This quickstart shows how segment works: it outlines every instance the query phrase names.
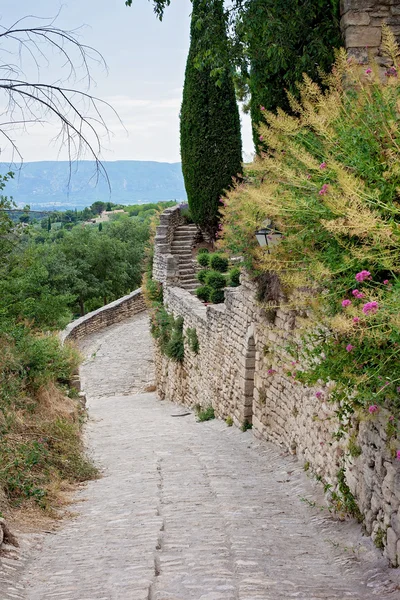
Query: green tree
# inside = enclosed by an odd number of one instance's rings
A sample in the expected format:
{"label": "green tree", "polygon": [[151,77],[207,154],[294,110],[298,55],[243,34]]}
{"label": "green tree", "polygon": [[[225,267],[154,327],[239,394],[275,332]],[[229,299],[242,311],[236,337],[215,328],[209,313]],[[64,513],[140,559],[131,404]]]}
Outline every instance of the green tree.
{"label": "green tree", "polygon": [[104,202],[100,201],[96,201],[90,206],[90,210],[91,210],[93,214],[100,214],[105,210],[106,206],[106,205]]}
{"label": "green tree", "polygon": [[182,166],[186,190],[193,220],[211,236],[215,236],[218,226],[218,212],[220,195],[232,184],[232,178],[240,174],[242,155],[239,112],[236,101],[233,80],[228,69],[220,74],[218,85],[211,75],[211,70],[208,66],[198,67],[196,60],[203,43],[204,29],[198,25],[202,18],[212,27],[213,39],[218,40],[218,45],[223,40],[227,49],[227,39],[222,0],[194,0],[191,29],[191,43],[186,67],[180,125]]}
{"label": "green tree", "polygon": [[328,72],[334,60],[334,49],[339,47],[342,42],[339,24],[339,0],[247,0],[236,22],[236,38],[243,44],[244,54],[240,63],[237,81],[241,99],[247,99],[253,125],[253,135],[256,148],[261,146],[257,127],[262,120],[262,108],[275,111],[278,107],[290,112],[286,91],[298,96],[297,82],[302,80],[303,73],[308,74],[314,81],[321,82],[320,70]]}
{"label": "green tree", "polygon": [[[334,49],[343,45],[340,29],[340,0],[231,0],[227,5],[224,15],[227,30],[230,32],[228,53],[225,36],[215,37],[213,31],[213,13],[194,15],[195,24],[202,32],[202,37],[198,41],[197,55],[195,59],[197,66],[208,65],[217,83],[222,72],[230,68],[235,74],[235,81],[239,98],[247,103],[254,127],[254,139],[256,147],[261,146],[256,128],[262,118],[262,106],[269,110],[275,110],[279,107],[289,110],[286,93],[286,89],[297,95],[297,82],[302,80],[303,73],[307,73],[312,79],[320,83],[320,70],[329,71],[334,59]],[[170,5],[170,0],[153,0],[154,10],[161,21],[165,8]],[[132,2],[125,2],[130,6]]]}

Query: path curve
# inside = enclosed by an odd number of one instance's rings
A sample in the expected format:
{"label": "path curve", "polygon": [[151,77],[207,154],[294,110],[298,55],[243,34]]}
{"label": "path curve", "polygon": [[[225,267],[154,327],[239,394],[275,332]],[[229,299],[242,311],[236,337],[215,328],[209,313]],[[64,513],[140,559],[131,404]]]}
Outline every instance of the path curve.
{"label": "path curve", "polygon": [[400,599],[398,571],[388,569],[387,564],[355,523],[335,523],[326,512],[310,508],[301,498],[314,498],[317,490],[293,457],[286,456],[275,446],[254,440],[250,432],[244,433],[217,420],[197,424],[193,415],[175,416],[187,411],[168,402],[158,400],[154,393],[132,393],[144,389],[154,378],[147,315],[143,314],[85,339],[82,346],[88,358],[82,368],[82,377],[88,397],[90,419],[87,429],[88,443],[94,458],[103,471],[103,477],[89,484],[77,494],[76,517],[62,526],[55,535],[47,536],[41,548],[35,551],[21,584],[25,600],[291,600]]}

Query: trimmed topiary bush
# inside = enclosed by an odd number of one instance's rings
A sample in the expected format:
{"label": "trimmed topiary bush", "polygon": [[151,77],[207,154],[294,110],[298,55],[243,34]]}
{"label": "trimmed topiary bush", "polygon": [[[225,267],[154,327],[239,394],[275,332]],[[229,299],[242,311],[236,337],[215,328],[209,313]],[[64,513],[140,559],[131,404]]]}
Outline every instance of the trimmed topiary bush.
{"label": "trimmed topiary bush", "polygon": [[226,272],[228,270],[229,262],[228,258],[224,255],[219,253],[214,253],[209,255],[209,264],[212,270],[218,271],[222,273]]}
{"label": "trimmed topiary bush", "polygon": [[223,303],[225,298],[224,291],[223,289],[212,289],[210,295],[210,301],[214,304]]}
{"label": "trimmed topiary bush", "polygon": [[203,269],[197,273],[197,278],[201,283],[205,284],[207,276],[209,272],[209,270],[207,269]]}
{"label": "trimmed topiary bush", "polygon": [[195,292],[198,298],[204,302],[208,302],[210,300],[210,296],[212,289],[208,286],[206,285],[198,287]]}
{"label": "trimmed topiary bush", "polygon": [[230,270],[228,274],[229,278],[229,286],[234,287],[236,287],[240,285],[240,278],[241,270],[239,267],[235,267]]}
{"label": "trimmed topiary bush", "polygon": [[206,284],[210,287],[214,289],[221,289],[225,287],[226,285],[226,277],[221,273],[217,271],[208,271],[206,275]]}
{"label": "trimmed topiary bush", "polygon": [[198,264],[203,267],[207,267],[209,266],[210,256],[212,256],[208,253],[204,253],[204,252],[198,254],[197,259]]}

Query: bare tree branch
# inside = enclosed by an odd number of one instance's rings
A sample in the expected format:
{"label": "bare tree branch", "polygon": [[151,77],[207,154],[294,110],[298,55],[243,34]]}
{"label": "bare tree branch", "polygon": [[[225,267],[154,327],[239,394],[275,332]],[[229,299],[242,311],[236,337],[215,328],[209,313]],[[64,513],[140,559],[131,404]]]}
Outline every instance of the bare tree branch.
{"label": "bare tree branch", "polygon": [[[59,131],[55,138],[61,149],[66,149],[70,165],[70,179],[72,162],[78,160],[87,152],[95,162],[97,179],[101,173],[109,183],[108,177],[100,158],[103,136],[109,137],[109,131],[103,113],[109,110],[121,122],[116,112],[110,104],[92,95],[89,90],[93,82],[91,71],[93,64],[107,72],[107,66],[101,54],[93,48],[79,41],[80,28],[69,31],[61,29],[54,24],[59,14],[55,17],[44,19],[30,15],[20,19],[7,28],[0,24],[0,54],[16,59],[0,61],[0,139],[11,145],[13,157],[18,156],[22,163],[22,158],[15,135],[19,128],[26,130],[26,124],[58,122]],[[55,52],[61,61],[61,77],[54,82],[41,82],[41,75],[49,65],[49,56]],[[29,81],[25,75],[23,67],[27,59],[37,72],[37,81]],[[72,82],[72,86],[66,82]]]}

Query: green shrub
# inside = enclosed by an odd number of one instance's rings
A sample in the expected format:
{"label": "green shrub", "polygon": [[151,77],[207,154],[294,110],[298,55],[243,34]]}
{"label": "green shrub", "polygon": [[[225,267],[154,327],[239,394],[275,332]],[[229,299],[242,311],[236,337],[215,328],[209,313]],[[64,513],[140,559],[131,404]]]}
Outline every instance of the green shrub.
{"label": "green shrub", "polygon": [[241,427],[241,431],[244,432],[248,430],[252,429],[252,424],[246,419],[245,419]]}
{"label": "green shrub", "polygon": [[184,321],[182,317],[174,319],[173,315],[169,314],[163,305],[159,305],[152,311],[151,318],[151,324],[150,331],[154,338],[157,339],[160,350],[167,357],[177,362],[182,362],[184,358],[184,346],[183,327]]}
{"label": "green shrub", "polygon": [[219,253],[214,253],[210,255],[209,260],[209,264],[212,269],[219,272],[224,273],[228,270],[229,262],[228,258],[224,255]]}
{"label": "green shrub", "polygon": [[232,287],[236,287],[240,285],[240,279],[241,269],[238,267],[234,267],[229,271],[228,276],[229,286]]}
{"label": "green shrub", "polygon": [[206,285],[198,287],[195,292],[198,298],[204,302],[209,302],[210,298],[211,291],[212,291],[210,287]]}
{"label": "green shrub", "polygon": [[194,222],[191,214],[190,209],[187,205],[186,207],[180,209],[181,216],[183,217],[185,223],[187,224],[191,224]]}
{"label": "green shrub", "polygon": [[[299,339],[290,349],[293,358],[302,364],[297,380],[307,385],[335,382],[328,394],[329,401],[337,403],[337,412],[341,425],[337,435],[343,434],[355,409],[368,414],[368,406],[384,406],[397,418],[400,410],[399,377],[400,313],[400,226],[398,141],[400,137],[400,70],[399,49],[388,27],[382,29],[382,49],[393,63],[383,78],[377,64],[373,61],[364,69],[342,49],[338,52],[335,67],[326,80],[328,90],[322,90],[306,76],[300,86],[301,102],[288,97],[295,115],[265,113],[265,121],[259,132],[268,147],[268,154],[258,159],[250,182],[228,193],[224,214],[222,248],[235,254],[241,254],[254,273],[272,282],[271,273],[278,279],[276,299],[270,309],[275,310],[278,303],[283,301],[281,289],[291,304],[294,295],[297,310],[308,310],[308,327],[303,326]],[[254,232],[271,214],[275,225],[284,236],[271,252],[257,247]]]}
{"label": "green shrub", "polygon": [[207,275],[209,273],[208,269],[203,269],[197,273],[197,278],[201,283],[205,284]]}
{"label": "green shrub", "polygon": [[203,422],[214,419],[215,417],[215,413],[214,409],[211,405],[204,409],[200,407],[198,407],[197,414],[197,419],[199,422]]}
{"label": "green shrub", "polygon": [[210,301],[214,304],[216,304],[223,303],[225,298],[224,291],[223,289],[212,289],[211,293],[210,294]]}
{"label": "green shrub", "polygon": [[150,304],[154,302],[163,303],[163,289],[161,284],[153,279],[150,274],[146,274],[143,281],[143,292],[146,300]]}
{"label": "green shrub", "polygon": [[206,248],[201,248],[198,250],[198,254],[208,254],[209,252],[210,251]]}
{"label": "green shrub", "polygon": [[189,347],[195,354],[198,354],[200,347],[196,329],[194,328],[188,328],[186,331],[187,338]]}
{"label": "green shrub", "polygon": [[212,289],[217,290],[224,288],[226,285],[226,277],[221,273],[217,271],[209,271],[206,276],[206,282],[207,286],[211,287]]}
{"label": "green shrub", "polygon": [[209,253],[201,252],[203,253],[198,253],[197,257],[197,261],[200,266],[204,267],[208,267],[209,265],[210,256]]}

